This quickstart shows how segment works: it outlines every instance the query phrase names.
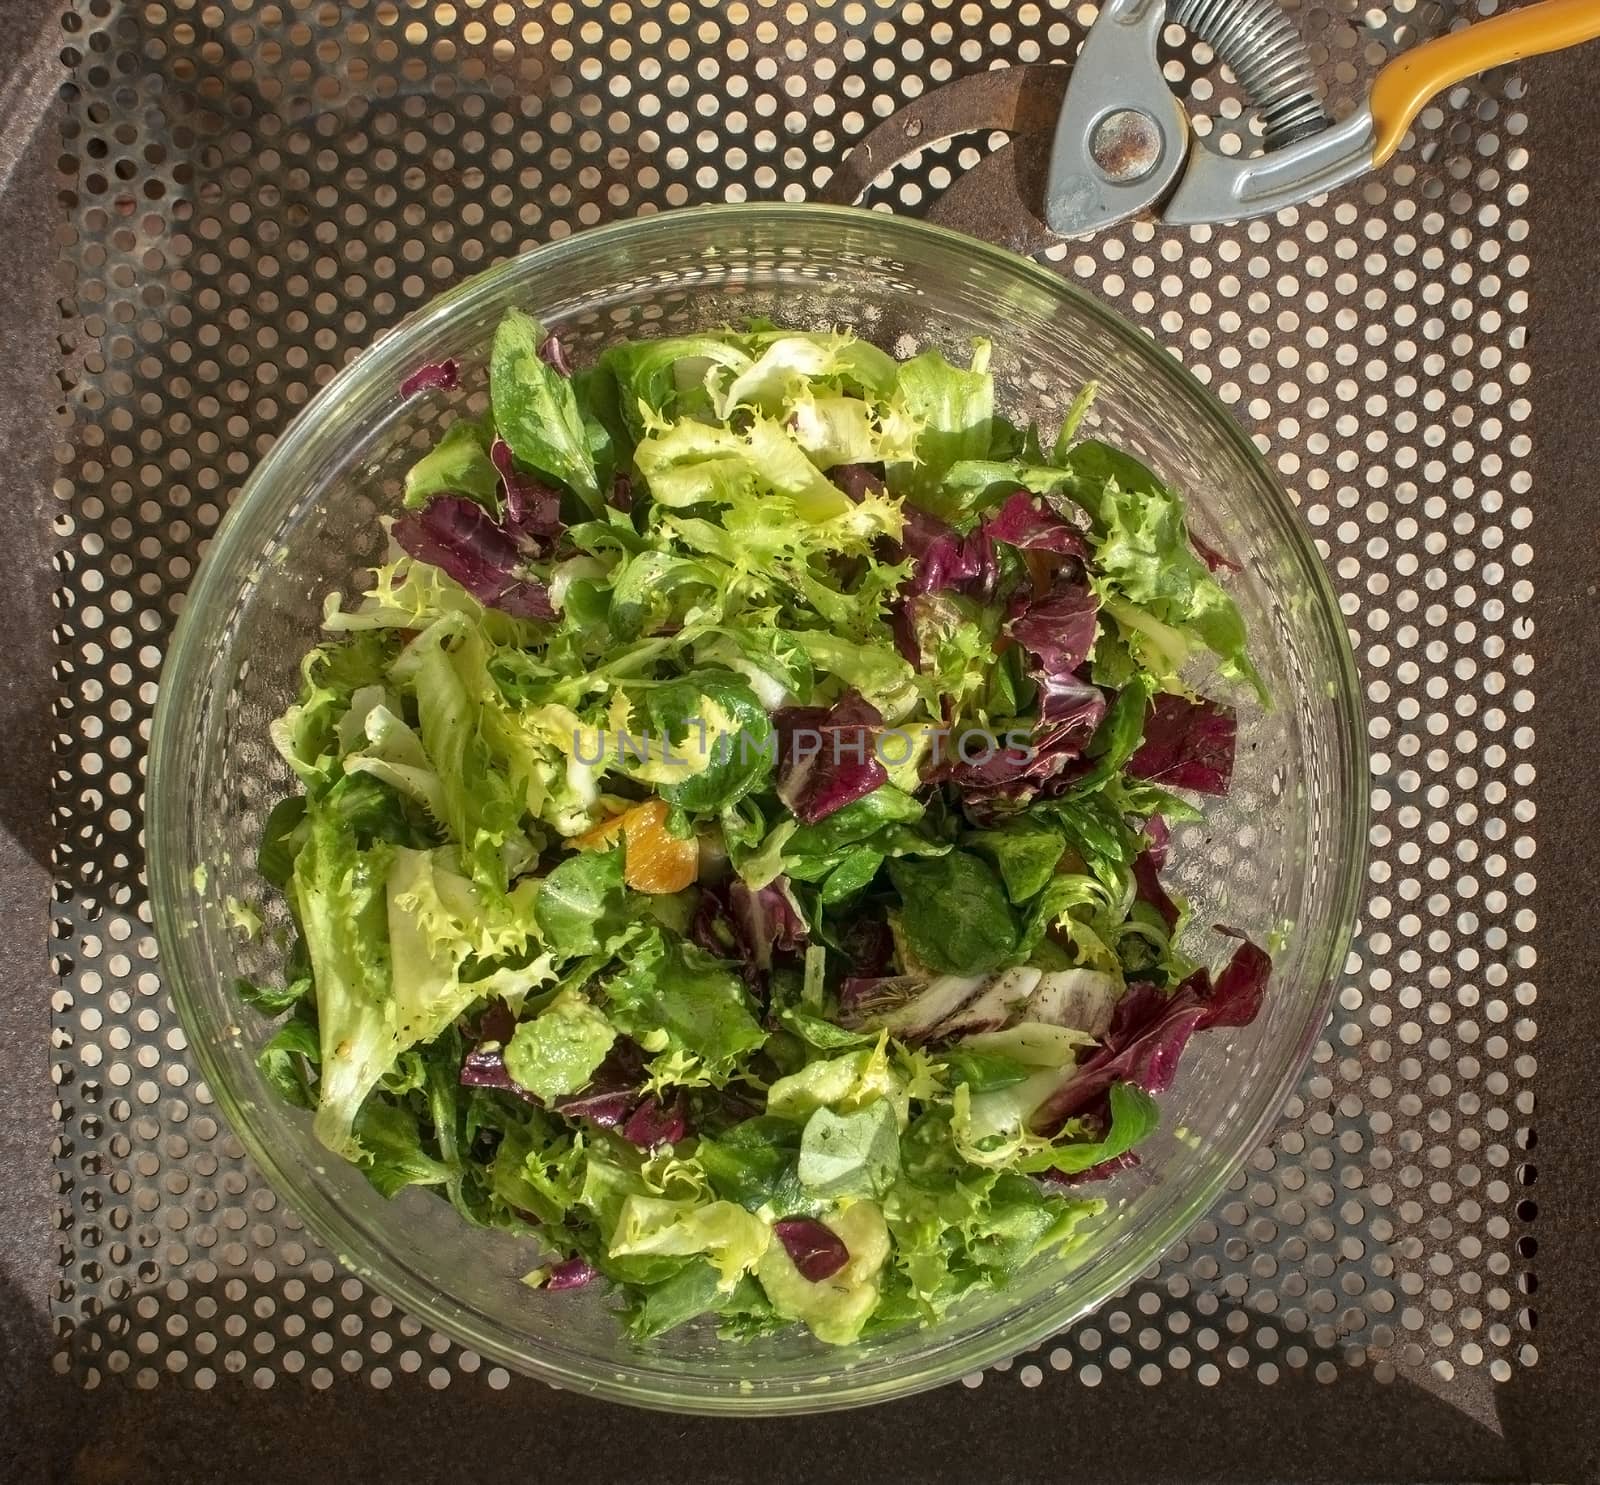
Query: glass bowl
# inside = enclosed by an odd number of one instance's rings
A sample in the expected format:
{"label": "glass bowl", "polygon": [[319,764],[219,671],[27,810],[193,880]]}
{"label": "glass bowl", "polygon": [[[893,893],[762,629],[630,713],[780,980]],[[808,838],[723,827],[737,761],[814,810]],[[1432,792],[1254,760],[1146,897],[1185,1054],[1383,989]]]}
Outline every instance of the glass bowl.
{"label": "glass bowl", "polygon": [[[161,685],[151,750],[147,814],[150,885],[167,984],[213,1098],[275,1190],[344,1265],[407,1310],[487,1358],[578,1391],[677,1411],[787,1413],[876,1402],[942,1383],[1027,1347],[1082,1316],[1148,1268],[1201,1217],[1269,1130],[1314,1045],[1350,933],[1364,837],[1364,728],[1343,621],[1315,551],[1287,498],[1225,408],[1139,330],[1043,267],[948,231],[876,213],[801,204],[697,208],[621,223],[546,246],[475,277],[418,312],[333,378],[263,459],[218,533],[181,614]],[[694,1325],[644,1345],[628,1340],[597,1288],[549,1295],[518,1282],[536,1258],[525,1241],[469,1229],[445,1202],[415,1190],[390,1203],[313,1140],[308,1118],[277,1100],[253,1060],[266,1025],[237,1001],[230,982],[274,969],[273,929],[287,912],[252,869],[260,825],[291,779],[268,743],[268,721],[291,699],[329,589],[360,592],[360,569],[381,555],[379,513],[398,509],[402,471],[456,411],[483,406],[486,351],[497,321],[510,304],[536,312],[584,364],[610,342],[762,317],[797,326],[845,325],[902,357],[930,344],[965,355],[974,336],[990,337],[1003,410],[1051,424],[1089,377],[1099,381],[1095,432],[1133,451],[1188,497],[1198,531],[1244,566],[1233,581],[1275,709],[1243,708],[1234,790],[1174,842],[1176,880],[1195,906],[1196,954],[1225,952],[1208,925],[1224,922],[1278,946],[1266,1008],[1251,1028],[1201,1035],[1192,1044],[1141,1167],[1102,1186],[1111,1206],[1089,1242],[1066,1258],[1037,1263],[1004,1291],[978,1298],[930,1329],[904,1328],[840,1350],[798,1333],[733,1345]],[[462,363],[462,387],[402,400],[399,383],[417,365],[449,357]],[[244,943],[220,906],[230,896],[255,905],[269,925],[261,943]]]}

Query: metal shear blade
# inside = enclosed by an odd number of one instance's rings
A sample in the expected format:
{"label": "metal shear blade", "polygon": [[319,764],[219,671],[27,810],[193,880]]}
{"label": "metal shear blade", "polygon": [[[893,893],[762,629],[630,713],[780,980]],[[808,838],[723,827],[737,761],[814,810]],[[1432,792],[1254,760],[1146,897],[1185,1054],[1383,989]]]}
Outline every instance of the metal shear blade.
{"label": "metal shear blade", "polygon": [[1189,125],[1185,114],[1163,77],[1156,51],[1167,19],[1167,0],[1108,0],[1082,47],[1055,131],[1044,191],[1044,216],[1051,230],[1063,236],[1086,234],[1134,215],[1164,199],[1182,171],[1188,152]]}

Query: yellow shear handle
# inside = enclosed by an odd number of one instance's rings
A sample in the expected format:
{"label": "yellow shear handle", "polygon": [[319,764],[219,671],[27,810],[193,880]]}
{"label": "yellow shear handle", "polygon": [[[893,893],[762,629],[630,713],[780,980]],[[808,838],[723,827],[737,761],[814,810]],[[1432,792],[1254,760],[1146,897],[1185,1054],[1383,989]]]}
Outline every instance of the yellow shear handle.
{"label": "yellow shear handle", "polygon": [[1381,71],[1371,91],[1370,104],[1376,127],[1375,164],[1382,165],[1393,154],[1416,115],[1433,96],[1456,83],[1501,64],[1563,49],[1600,36],[1600,0],[1540,0],[1430,41],[1394,59]]}

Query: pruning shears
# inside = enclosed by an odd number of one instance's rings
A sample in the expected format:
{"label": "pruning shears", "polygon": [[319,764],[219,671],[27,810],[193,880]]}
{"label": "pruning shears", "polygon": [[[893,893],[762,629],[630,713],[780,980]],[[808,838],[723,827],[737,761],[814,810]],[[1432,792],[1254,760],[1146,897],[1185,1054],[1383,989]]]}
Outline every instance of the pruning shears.
{"label": "pruning shears", "polygon": [[[1378,75],[1364,104],[1336,123],[1323,109],[1304,41],[1276,0],[1105,0],[1073,64],[1027,64],[976,75],[939,87],[874,127],[851,151],[824,193],[829,200],[853,203],[880,174],[938,140],[990,129],[1008,133],[1010,142],[956,179],[927,214],[932,219],[1030,253],[1060,238],[1085,235],[1145,212],[1173,224],[1217,223],[1270,214],[1336,188],[1386,164],[1425,104],[1440,91],[1498,65],[1600,38],[1600,0],[1542,0],[1456,29],[1392,59]],[[1197,136],[1162,72],[1157,46],[1166,25],[1176,22],[1228,64],[1261,121],[1262,149],[1254,154],[1227,154],[1209,137]]]}

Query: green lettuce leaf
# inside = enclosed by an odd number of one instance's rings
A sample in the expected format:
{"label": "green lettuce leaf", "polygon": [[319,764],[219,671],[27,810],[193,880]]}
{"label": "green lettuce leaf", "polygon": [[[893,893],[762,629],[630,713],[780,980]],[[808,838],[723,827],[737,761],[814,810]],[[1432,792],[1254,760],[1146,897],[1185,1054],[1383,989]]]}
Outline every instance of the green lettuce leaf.
{"label": "green lettuce leaf", "polygon": [[705,561],[651,549],[629,556],[612,578],[609,588],[608,622],[613,634],[623,642],[654,632],[667,625],[681,622],[691,607],[715,598],[725,581],[721,573]]}
{"label": "green lettuce leaf", "polygon": [[[791,521],[818,522],[851,515],[852,505],[847,495],[813,464],[782,422],[757,413],[742,432],[685,419],[651,431],[635,446],[635,462],[657,504],[674,509],[708,504],[745,507],[753,517],[765,516],[773,507],[760,511],[745,501],[752,494],[787,502]],[[763,528],[777,533],[779,529],[769,517],[760,521]]]}
{"label": "green lettuce leaf", "polygon": [[495,426],[520,464],[570,487],[595,514],[603,512],[606,503],[599,488],[589,437],[570,381],[540,359],[537,349],[546,335],[538,321],[519,310],[509,308],[496,331],[490,357],[490,394]]}
{"label": "green lettuce leaf", "polygon": [[242,977],[235,979],[233,987],[236,995],[245,1003],[265,1016],[277,1016],[293,1008],[311,993],[312,982],[309,976],[303,976],[288,981],[283,988],[256,983]]}
{"label": "green lettuce leaf", "polygon": [[317,1102],[310,1071],[320,1062],[320,1046],[316,1024],[311,1019],[296,1016],[285,1022],[262,1047],[257,1056],[257,1067],[281,1098],[293,1106],[305,1109],[315,1109]]}
{"label": "green lettuce leaf", "polygon": [[722,367],[736,372],[749,366],[752,358],[733,335],[700,335],[625,342],[606,349],[600,363],[616,380],[619,409],[634,442],[643,438],[652,426],[674,417],[712,416],[713,412],[710,384],[713,372]]}
{"label": "green lettuce leaf", "polygon": [[1152,1096],[1134,1084],[1117,1081],[1109,1090],[1111,1123],[1103,1138],[1093,1141],[1059,1143],[1023,1156],[1017,1162],[1016,1169],[1036,1173],[1051,1170],[1067,1174],[1079,1173],[1129,1152],[1155,1131],[1159,1124],[1159,1108]]}
{"label": "green lettuce leaf", "polygon": [[[473,879],[491,891],[504,891],[510,869],[526,865],[533,854],[519,826],[526,805],[488,742],[500,698],[486,667],[483,637],[445,620],[414,640],[394,666],[394,676],[414,688],[422,747],[436,777],[443,818],[463,854]],[[390,751],[402,744],[397,730]]]}
{"label": "green lettuce leaf", "polygon": [[[581,1137],[568,1134],[552,1117],[502,1097],[496,1103],[491,1127],[501,1135],[488,1170],[490,1202],[496,1213],[503,1216],[527,1212],[546,1229],[559,1228],[579,1202],[590,1162]],[[470,1124],[467,1133],[469,1142],[473,1131]]]}
{"label": "green lettuce leaf", "polygon": [[780,332],[749,337],[756,358],[736,375],[716,399],[716,415],[727,419],[740,406],[773,415],[793,406],[799,395],[851,392],[855,400],[884,398],[894,389],[898,367],[884,351],[845,332]]}
{"label": "green lettuce leaf", "polygon": [[741,1276],[758,1262],[773,1237],[769,1225],[734,1202],[681,1200],[645,1195],[629,1195],[622,1202],[608,1240],[608,1251],[613,1258],[648,1256],[680,1257],[704,1254],[718,1275],[718,1286],[724,1293],[732,1289]]}
{"label": "green lettuce leaf", "polygon": [[990,1093],[1022,1083],[1035,1071],[1026,1064],[1000,1052],[973,1050],[959,1046],[953,1050],[941,1053],[940,1060],[944,1063],[951,1086],[964,1082],[974,1094]]}
{"label": "green lettuce leaf", "polygon": [[1223,674],[1251,685],[1265,705],[1268,692],[1247,653],[1245,626],[1237,605],[1210,573],[1189,542],[1181,499],[1133,457],[1091,439],[1075,446],[1066,457],[1073,499],[1088,512],[1094,524],[1095,558],[1106,588],[1145,610],[1161,624],[1191,629],[1220,660]]}
{"label": "green lettuce leaf", "polygon": [[979,1291],[1000,1287],[1032,1259],[1063,1248],[1075,1239],[1080,1225],[1104,1210],[1104,1202],[1046,1195],[1032,1181],[1011,1172],[971,1165],[958,1151],[951,1126],[951,1108],[942,1105],[927,1108],[902,1138],[902,1173],[882,1205],[894,1243],[895,1265],[919,1316],[936,1319],[956,1301]]}
{"label": "green lettuce leaf", "polygon": [[855,642],[823,631],[806,629],[794,631],[792,637],[805,653],[813,669],[836,677],[857,691],[883,715],[886,723],[892,725],[906,716],[918,700],[916,673],[890,642]]}
{"label": "green lettuce leaf", "polygon": [[990,449],[995,387],[988,369],[990,347],[987,341],[977,341],[969,369],[954,367],[937,351],[926,352],[899,365],[896,389],[899,399],[918,426],[914,462],[891,464],[886,472],[890,490],[937,515],[947,518],[940,487],[953,466],[962,460],[983,459]]}
{"label": "green lettuce leaf", "polygon": [[392,847],[358,850],[353,831],[327,809],[315,808],[308,814],[309,836],[296,861],[291,887],[314,974],[322,1064],[314,1129],[321,1143],[350,1159],[361,1152],[353,1131],[360,1106],[398,1054],[391,1023],[387,897],[385,889]]}
{"label": "green lettuce leaf", "polygon": [[466,420],[454,423],[431,451],[411,466],[405,477],[403,503],[407,509],[422,508],[436,495],[450,493],[466,495],[485,507],[492,514],[498,516],[500,476],[489,455],[489,442],[481,428]]}
{"label": "green lettuce leaf", "polygon": [[373,1098],[365,1105],[356,1123],[355,1132],[362,1151],[358,1164],[369,1182],[383,1195],[391,1198],[410,1185],[432,1186],[447,1184],[453,1177],[452,1167],[428,1153],[425,1147],[417,1115],[404,1105],[386,1098]]}

